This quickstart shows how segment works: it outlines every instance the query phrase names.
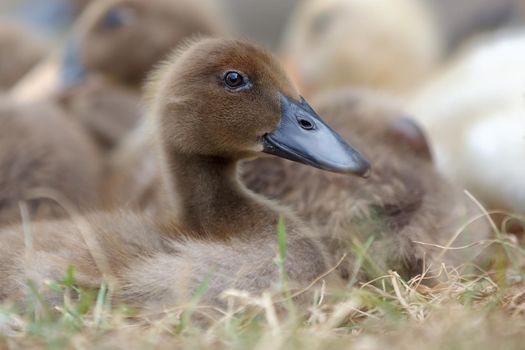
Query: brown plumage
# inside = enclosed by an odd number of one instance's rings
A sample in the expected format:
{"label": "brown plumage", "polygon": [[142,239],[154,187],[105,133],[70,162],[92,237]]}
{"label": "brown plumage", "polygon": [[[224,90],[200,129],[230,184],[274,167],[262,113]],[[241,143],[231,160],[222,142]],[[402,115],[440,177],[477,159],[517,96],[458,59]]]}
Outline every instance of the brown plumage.
{"label": "brown plumage", "polygon": [[[239,288],[255,293],[270,288],[279,281],[278,269],[274,261],[278,251],[276,224],[280,215],[284,215],[287,229],[286,273],[291,284],[305,285],[329,269],[323,249],[299,220],[286,209],[247,190],[236,178],[236,164],[239,159],[256,155],[263,150],[262,135],[274,130],[280,122],[281,108],[279,94],[298,99],[297,93],[276,61],[268,54],[251,44],[230,40],[206,39],[193,44],[157,72],[148,90],[151,98],[150,114],[155,127],[157,150],[162,164],[164,189],[169,207],[162,220],[129,214],[101,214],[58,222],[32,224],[33,242],[25,256],[21,228],[16,226],[0,231],[0,296],[16,298],[24,294],[23,282],[30,277],[40,288],[44,279],[59,279],[70,263],[75,267],[79,285],[84,288],[97,288],[103,276],[115,283],[115,295],[119,301],[153,310],[188,301],[197,287],[207,276],[211,276],[202,302],[221,305],[220,293],[227,288]],[[226,89],[221,77],[230,70],[242,71],[251,83],[250,87],[236,92]],[[47,293],[47,298],[53,302],[53,293]]]}
{"label": "brown plumage", "polygon": [[[465,249],[446,251],[427,244],[447,246],[457,230],[480,212],[461,190],[452,186],[438,175],[431,161],[430,152],[424,135],[415,123],[404,117],[397,105],[374,94],[362,91],[344,90],[321,97],[315,106],[319,112],[341,135],[361,149],[371,162],[373,170],[370,178],[366,180],[327,173],[284,160],[270,158],[258,159],[243,165],[242,179],[250,189],[282,202],[294,208],[302,218],[317,228],[328,244],[332,257],[337,261],[345,252],[349,256],[339,268],[342,277],[357,277],[356,246],[366,247],[371,242],[365,267],[360,276],[368,279],[391,270],[396,270],[405,277],[412,277],[423,272],[424,268],[431,268],[428,277],[438,272],[441,263],[455,267],[475,261],[474,257],[481,253],[481,246]],[[450,244],[454,247],[465,246],[489,238],[489,225],[485,219],[479,219]]]}
{"label": "brown plumage", "polygon": [[[28,76],[17,87],[15,95],[24,101],[35,95],[39,98],[49,98],[49,91],[59,91],[56,101],[60,103],[70,117],[80,122],[95,139],[103,151],[111,150],[135,125],[142,115],[140,91],[145,78],[150,70],[185,39],[197,35],[220,36],[225,32],[222,26],[215,21],[220,17],[213,6],[206,1],[174,0],[96,0],[90,2],[78,20],[60,55],[43,63]],[[50,69],[57,72],[49,73]]]}
{"label": "brown plumage", "polygon": [[138,92],[136,89],[125,87],[111,82],[99,75],[93,75],[88,77],[82,82],[57,94],[54,99],[70,118],[81,125],[93,139],[104,154],[115,148],[121,140],[126,138],[129,133],[144,116],[144,107]]}
{"label": "brown plumage", "polygon": [[[0,98],[0,182],[0,224],[21,221],[19,201],[27,201],[31,219],[37,219],[62,216],[67,214],[61,206],[73,204],[73,210],[94,207],[98,202],[101,166],[96,149],[82,129],[67,119],[60,109],[50,103],[18,104],[7,98]],[[44,198],[49,195],[59,201]]]}
{"label": "brown plumage", "polygon": [[[86,22],[92,24],[80,26],[79,41],[85,49],[80,49],[80,60],[87,68],[112,79],[120,85],[127,85],[136,91],[151,67],[158,63],[165,55],[189,37],[197,35],[222,36],[228,31],[218,20],[221,16],[211,3],[182,0],[173,1],[157,0],[136,4],[136,0],[121,0],[109,5],[104,1],[91,5],[93,9],[85,14]],[[137,157],[136,152],[145,152],[141,149],[135,149],[137,138],[150,140],[150,133],[143,134],[144,124],[148,121],[142,121],[130,135],[127,127],[117,141],[123,142],[110,156],[108,162],[108,178],[104,191],[106,208],[142,208],[144,203],[151,203],[150,198],[156,195],[149,182],[149,178],[158,175],[152,149],[148,147],[148,157]],[[118,32],[108,38],[101,29],[100,21],[111,11],[121,11],[133,10],[133,19],[120,30],[128,33]],[[109,111],[116,117],[115,108],[124,110],[129,106],[113,99],[114,107]],[[128,63],[128,56],[137,56],[136,61]],[[133,51],[139,46],[141,51],[138,55]],[[135,40],[138,31],[142,40]],[[72,100],[79,100],[78,95],[73,95]],[[94,116],[95,120],[106,119]],[[111,51],[107,52],[106,47],[111,47]],[[133,114],[124,114],[128,118]],[[95,123],[100,125],[104,121]],[[81,96],[81,101],[86,99]],[[100,50],[106,50],[99,54]],[[114,70],[118,65],[118,71]],[[143,140],[149,145],[149,141]],[[139,160],[140,164],[134,162]]]}
{"label": "brown plumage", "polygon": [[0,91],[7,91],[33,67],[37,63],[48,54],[49,49],[42,39],[38,38],[33,34],[19,25],[12,23],[7,23],[3,22],[0,26]]}

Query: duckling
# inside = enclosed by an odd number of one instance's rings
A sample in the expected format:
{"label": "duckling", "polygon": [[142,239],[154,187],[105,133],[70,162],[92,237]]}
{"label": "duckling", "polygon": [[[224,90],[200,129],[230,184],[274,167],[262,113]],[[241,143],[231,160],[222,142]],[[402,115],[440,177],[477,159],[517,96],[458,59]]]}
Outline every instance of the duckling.
{"label": "duckling", "polygon": [[145,119],[126,137],[110,155],[107,162],[108,166],[107,179],[104,183],[104,207],[110,210],[121,208],[134,211],[153,213],[157,213],[163,210],[161,180],[160,168],[154,144],[151,140],[153,127],[149,119]]}
{"label": "duckling", "polygon": [[[100,186],[101,166],[96,149],[82,129],[65,117],[59,108],[51,103],[19,104],[6,97],[1,97],[0,102],[0,182],[0,225],[21,221],[20,201],[27,201],[30,219],[35,220],[60,217],[68,214],[67,210],[87,209],[97,205]],[[72,202],[73,208],[69,208]]]}
{"label": "duckling", "polygon": [[525,166],[523,160],[525,156],[525,124],[523,98],[525,90],[523,79],[525,72],[521,62],[525,59],[525,31],[518,30],[498,33],[481,41],[465,52],[447,67],[409,102],[407,109],[416,116],[429,134],[438,168],[445,176],[467,189],[489,209],[498,209],[525,214]]}
{"label": "duckling", "polygon": [[395,95],[404,95],[410,92],[422,82],[435,69],[441,58],[441,38],[431,16],[420,0],[402,0],[393,2],[388,0],[309,0],[302,3],[291,20],[283,45],[283,55],[291,72],[299,85],[310,94],[346,86],[356,86],[383,90]]}
{"label": "duckling", "polygon": [[137,125],[144,115],[144,109],[143,104],[135,89],[127,88],[112,82],[98,74],[94,74],[86,78],[80,83],[61,91],[54,96],[53,100],[67,113],[70,118],[81,125],[93,139],[105,157],[117,147]]}
{"label": "duckling", "polygon": [[[82,156],[81,152],[68,163],[56,164],[57,168],[47,170],[59,173],[63,178],[69,173],[72,177],[79,170],[91,164],[93,171],[85,171],[83,176],[77,178],[89,184],[93,182],[100,183],[96,190],[90,185],[92,197],[98,192],[97,201],[88,200],[89,207],[110,208],[121,206],[122,200],[113,193],[123,196],[129,189],[116,192],[113,188],[122,189],[121,183],[127,183],[121,177],[127,176],[129,169],[116,168],[119,155],[109,156],[143,116],[143,108],[139,92],[140,84],[153,65],[187,36],[199,33],[218,35],[219,30],[212,11],[203,2],[193,3],[184,0],[176,1],[155,0],[146,2],[133,0],[100,0],[92,2],[79,20],[72,36],[64,49],[63,57],[53,55],[44,62],[13,91],[13,97],[26,103],[35,100],[50,100],[58,105],[69,119],[80,125],[91,137],[98,149],[99,160]],[[88,180],[87,175],[99,173],[99,164],[103,165],[103,180],[98,176]],[[79,202],[73,188],[63,188],[72,192],[70,200],[74,203]],[[19,218],[19,211],[15,200],[11,218]],[[61,85],[51,98],[47,94],[56,88],[46,88],[46,84],[52,86]],[[119,67],[118,74],[111,74],[112,67]],[[17,184],[20,189],[27,185],[24,181]],[[79,143],[83,144],[86,137],[78,137]],[[43,142],[53,135],[42,135]],[[9,172],[9,165],[5,164],[2,169]],[[106,177],[115,180],[106,185]],[[61,82],[57,84],[56,77],[61,77]],[[69,196],[66,190],[61,194]],[[109,201],[112,197],[120,200]],[[140,45],[135,44],[140,37]],[[38,218],[47,216],[39,214]],[[23,164],[20,159],[18,166]]]}
{"label": "duckling", "polygon": [[171,0],[154,0],[145,2],[140,0],[98,0],[91,3],[80,18],[65,50],[65,56],[62,79],[67,84],[81,76],[84,72],[97,72],[118,82],[129,86],[140,88],[150,70],[170,52],[185,39],[198,34],[212,36],[223,34],[225,30],[222,24],[217,21],[217,11],[209,1]]}
{"label": "duckling", "polygon": [[[66,86],[77,83],[79,79],[87,82],[88,87],[78,88],[75,93],[68,95],[70,113],[88,124],[88,129],[95,133],[99,140],[101,135],[105,143],[117,144],[136,124],[142,111],[138,104],[140,89],[148,72],[170,52],[186,38],[198,34],[203,35],[218,36],[223,33],[223,28],[217,21],[216,9],[208,2],[194,2],[186,0],[155,0],[146,2],[134,0],[102,0],[91,3],[80,19],[74,34],[65,50],[65,55],[62,67],[62,83]],[[84,75],[90,72],[95,73],[117,84],[102,84],[103,78],[94,83],[88,81],[96,79],[92,73],[86,80]],[[86,117],[86,106],[96,106],[98,112]]]}
{"label": "duckling", "polygon": [[[134,0],[101,0],[92,2],[79,20],[72,36],[68,41],[62,55],[51,55],[13,90],[13,98],[27,102],[42,100],[50,100],[58,105],[71,120],[79,124],[89,134],[99,150],[100,162],[104,165],[104,178],[118,179],[128,173],[128,169],[120,169],[122,173],[116,173],[113,159],[119,159],[119,155],[110,158],[111,153],[143,117],[143,110],[139,92],[141,83],[149,70],[186,37],[197,33],[218,35],[219,29],[215,22],[215,16],[207,14],[211,10],[202,2],[194,4],[184,0],[177,1],[155,0],[146,2]],[[119,206],[121,201],[109,201],[112,186],[101,185],[100,196],[102,200],[97,202],[102,208]],[[64,174],[74,174],[76,170],[85,167],[86,158],[80,156],[69,163],[70,171],[62,163],[56,171]],[[112,67],[119,67],[118,74],[112,74]],[[48,96],[49,91],[55,91],[52,97]],[[14,214],[19,214],[15,203]],[[118,192],[122,196],[128,189]],[[140,46],[136,44],[139,37]],[[100,181],[94,178],[90,181]]]}
{"label": "duckling", "polygon": [[[348,21],[346,17],[361,14],[374,18],[373,23],[383,27],[388,25],[397,27],[381,31],[387,34],[398,33],[402,38],[405,32],[417,37],[410,37],[410,42],[414,42],[411,47],[417,49],[415,43],[422,43],[428,30],[405,29],[406,22],[397,17],[406,12],[408,17],[414,17],[419,26],[427,28],[429,23],[418,19],[426,17],[418,5],[413,4],[411,0],[400,2],[394,11],[376,11],[379,6],[388,7],[390,3],[378,1],[331,1],[311,1],[303,5],[291,27],[288,39],[284,46],[284,51],[290,50],[298,55],[284,54],[289,57],[293,56],[305,62],[311,60],[312,68],[318,70],[319,77],[327,80],[327,88],[337,85],[332,77],[342,77],[346,75],[340,71],[340,67],[348,67],[352,74],[369,74],[373,71],[369,57],[357,56],[353,59],[333,51],[342,47],[339,43],[323,41],[325,50],[319,50],[318,45],[305,55],[304,51],[311,46],[294,49],[302,42],[307,45],[307,23],[316,22],[317,18],[327,26],[326,33],[320,33],[323,37],[334,38],[331,34],[336,34],[338,38],[345,37],[345,43],[349,37],[355,37],[356,43],[349,44],[348,48],[358,47],[358,40],[368,40],[366,35],[355,35],[354,27],[349,27],[350,22],[363,31],[375,33],[375,28],[366,21]],[[146,120],[126,139],[111,158],[110,178],[107,188],[107,206],[111,208],[123,206],[133,209],[157,211],[159,189],[157,185],[160,173],[156,167],[153,146],[149,143],[150,133],[148,124]],[[335,62],[331,65],[327,62],[319,63],[331,57],[340,57],[345,63]],[[372,45],[379,46],[379,50],[385,50],[386,45],[376,43],[384,39],[377,34],[377,40]],[[395,56],[404,62],[409,62],[412,58],[421,56],[421,54],[408,57]],[[321,90],[325,83],[317,79],[311,83]],[[392,54],[376,54],[374,57],[391,59]],[[387,66],[388,71],[397,75],[400,70]],[[383,18],[374,16],[395,16],[384,24]],[[361,55],[363,50],[347,52],[351,54]],[[405,68],[399,77],[409,76]],[[400,41],[392,39],[388,42],[396,42],[396,51]],[[415,64],[406,64],[410,69],[418,66]],[[354,69],[365,64],[367,69]],[[351,79],[346,79],[340,84],[347,84]],[[310,90],[300,83],[302,90]],[[358,77],[352,82],[359,85]],[[422,46],[430,45],[434,41],[430,41]],[[408,13],[405,9],[412,9]],[[128,169],[135,169],[131,173]]]}
{"label": "duckling", "polygon": [[148,71],[186,38],[197,34],[215,36],[223,34],[222,26],[216,22],[217,15],[213,6],[204,1],[194,2],[186,0],[154,0],[150,1],[130,0],[99,0],[90,3],[78,21],[63,50],[61,57],[51,57],[21,82],[13,92],[14,97],[25,101],[30,100],[49,99],[49,91],[54,92],[52,98],[58,101],[72,118],[80,122],[99,143],[103,151],[111,150],[135,125],[141,115],[140,90]]}
{"label": "duckling", "polygon": [[[426,272],[427,277],[438,275],[442,262],[449,267],[458,267],[474,260],[482,251],[482,245],[474,245],[490,237],[489,221],[481,219],[468,226],[457,238],[452,239],[462,225],[481,213],[471,201],[458,189],[439,176],[432,164],[431,153],[425,135],[419,126],[404,114],[396,103],[373,92],[361,90],[344,89],[318,97],[315,107],[343,137],[355,144],[372,163],[374,168],[370,178],[365,181],[358,179],[319,171],[280,159],[259,159],[243,164],[242,181],[251,189],[270,198],[279,200],[295,209],[300,216],[317,230],[328,247],[331,256],[338,262],[346,253],[346,257],[338,269],[343,279],[360,278],[367,281],[394,269],[407,279]],[[364,269],[360,270],[354,253],[357,248],[365,250],[369,243]],[[448,251],[436,247],[446,247],[450,244],[456,248],[473,244],[472,248]],[[434,279],[429,278],[427,282],[431,283]]]}
{"label": "duckling", "polygon": [[[278,248],[276,237],[276,224],[281,214],[287,226],[285,269],[290,283],[305,286],[329,270],[323,248],[311,235],[309,229],[286,208],[249,191],[238,181],[236,171],[239,160],[266,152],[330,171],[367,176],[370,167],[366,159],[330,128],[299,95],[278,63],[269,53],[247,42],[222,39],[200,39],[177,54],[155,73],[147,90],[151,119],[155,127],[157,151],[162,164],[163,185],[169,206],[165,216],[155,218],[128,213],[98,214],[61,221],[34,224],[31,228],[33,234],[32,247],[25,247],[20,227],[14,226],[0,231],[0,296],[15,298],[25,294],[21,282],[31,278],[39,287],[45,279],[58,279],[69,264],[75,267],[78,285],[83,288],[97,288],[104,277],[113,281],[115,294],[119,301],[149,310],[158,310],[187,301],[198,286],[207,280],[207,289],[200,302],[207,304],[225,306],[219,295],[224,289],[235,288],[258,294],[279,282],[279,273],[274,261]],[[53,302],[53,294],[45,296]]]}
{"label": "duckling", "polygon": [[49,49],[44,40],[37,37],[32,33],[21,26],[10,22],[5,22],[0,24],[0,91],[7,91],[35,65],[48,54]]}

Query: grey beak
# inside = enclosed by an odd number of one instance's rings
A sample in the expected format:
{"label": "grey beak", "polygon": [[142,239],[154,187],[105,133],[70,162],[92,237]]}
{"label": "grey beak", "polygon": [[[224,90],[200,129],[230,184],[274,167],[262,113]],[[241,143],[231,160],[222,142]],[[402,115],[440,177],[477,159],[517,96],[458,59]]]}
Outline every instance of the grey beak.
{"label": "grey beak", "polygon": [[79,83],[84,80],[87,75],[87,70],[81,63],[79,59],[78,44],[74,37],[70,37],[66,43],[62,56],[62,65],[60,77],[60,83],[62,88],[67,88],[75,85]]}
{"label": "grey beak", "polygon": [[370,165],[367,159],[357,150],[345,142],[342,137],[329,127],[308,104],[304,99],[297,101],[281,95],[281,120],[276,129],[263,137],[264,152],[329,171],[338,173],[351,174],[367,177],[370,171]]}

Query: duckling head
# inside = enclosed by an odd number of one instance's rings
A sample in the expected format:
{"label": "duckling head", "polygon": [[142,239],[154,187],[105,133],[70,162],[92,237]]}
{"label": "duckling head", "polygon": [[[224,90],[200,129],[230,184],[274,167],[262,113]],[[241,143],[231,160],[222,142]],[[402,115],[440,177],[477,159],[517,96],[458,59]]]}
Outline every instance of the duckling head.
{"label": "duckling head", "polygon": [[276,60],[267,52],[251,44],[236,40],[205,39],[193,43],[153,74],[148,91],[151,98],[151,107],[161,138],[162,147],[168,153],[173,152],[196,156],[209,156],[235,160],[256,156],[263,152],[331,171],[366,176],[370,168],[368,161],[355,149],[349,145],[325,123],[299,94]]}
{"label": "duckling head", "polygon": [[193,35],[218,35],[222,33],[222,26],[217,23],[213,7],[205,1],[175,0],[98,0],[92,2],[79,19],[74,32],[66,45],[63,55],[63,69],[62,78],[64,85],[71,85],[81,80],[87,72],[96,71],[128,85],[140,85],[151,68],[168,54],[184,39]]}

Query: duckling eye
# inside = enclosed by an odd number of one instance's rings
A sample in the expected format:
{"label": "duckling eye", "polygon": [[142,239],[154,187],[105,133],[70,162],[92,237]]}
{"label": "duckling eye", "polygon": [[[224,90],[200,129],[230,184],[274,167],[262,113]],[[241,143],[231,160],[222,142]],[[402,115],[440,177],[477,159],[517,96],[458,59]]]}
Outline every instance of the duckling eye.
{"label": "duckling eye", "polygon": [[123,7],[116,7],[109,10],[103,18],[101,23],[104,28],[111,29],[115,29],[123,26],[133,21],[135,17],[135,13],[132,9]]}
{"label": "duckling eye", "polygon": [[246,80],[241,73],[234,71],[230,71],[225,74],[224,78],[224,82],[228,88],[236,90],[240,88],[244,87],[248,84]]}

